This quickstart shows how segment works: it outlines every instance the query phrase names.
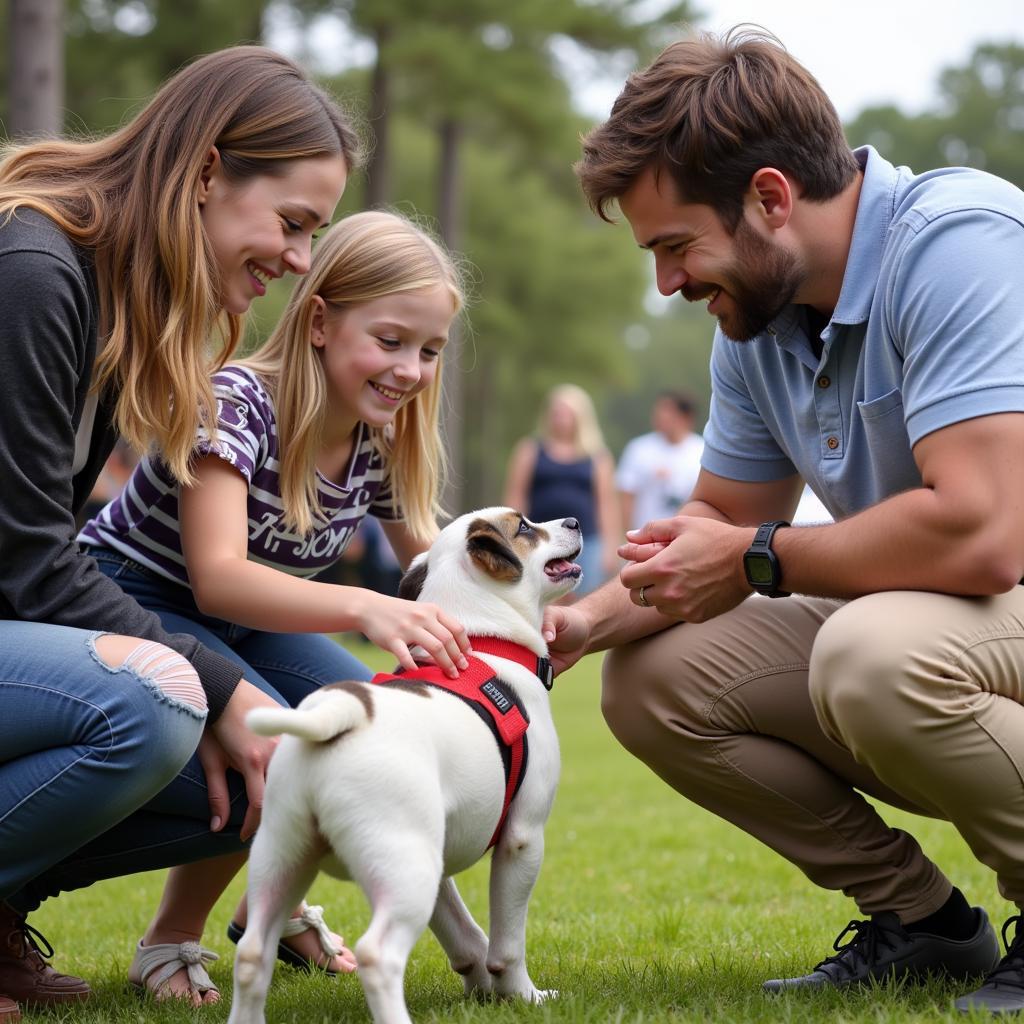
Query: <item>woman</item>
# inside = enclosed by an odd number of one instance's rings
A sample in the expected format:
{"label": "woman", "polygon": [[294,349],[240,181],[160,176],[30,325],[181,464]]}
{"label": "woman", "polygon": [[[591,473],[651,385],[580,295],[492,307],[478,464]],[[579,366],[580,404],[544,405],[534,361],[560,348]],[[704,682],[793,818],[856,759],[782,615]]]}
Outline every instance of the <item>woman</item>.
{"label": "woman", "polygon": [[523,512],[531,519],[540,522],[562,517],[574,517],[580,522],[584,543],[580,561],[583,567],[583,580],[574,598],[589,592],[619,569],[615,550],[621,541],[619,520],[614,491],[614,461],[605,444],[592,401],[586,391],[574,384],[564,384],[552,389],[547,398],[536,436],[524,438],[516,446],[510,459],[504,492],[504,503]]}
{"label": "woman", "polygon": [[[0,164],[0,549],[0,909],[0,1022],[18,1020],[17,1002],[47,1004],[85,998],[89,986],[47,967],[25,916],[47,896],[103,878],[239,850],[256,827],[270,745],[243,728],[247,710],[274,702],[245,679],[238,665],[184,634],[171,635],[77,548],[74,521],[119,433],[140,453],[154,446],[183,484],[194,478],[189,461],[197,428],[215,414],[209,373],[236,347],[244,314],[272,277],[308,271],[313,233],[330,220],[356,156],[356,137],[338,108],[289,60],[261,47],[237,47],[204,57],[175,75],[128,125],[97,142],[41,142],[11,151]],[[223,343],[219,359],[212,358],[209,341],[215,333]]]}

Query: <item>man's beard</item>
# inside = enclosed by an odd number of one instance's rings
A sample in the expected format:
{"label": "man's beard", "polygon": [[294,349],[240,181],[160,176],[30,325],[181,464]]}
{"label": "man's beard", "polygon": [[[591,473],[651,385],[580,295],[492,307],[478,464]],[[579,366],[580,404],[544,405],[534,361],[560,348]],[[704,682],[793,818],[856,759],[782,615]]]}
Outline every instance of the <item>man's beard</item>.
{"label": "man's beard", "polygon": [[806,274],[800,258],[779,245],[767,241],[742,219],[734,232],[735,254],[731,267],[723,274],[727,302],[731,300],[732,309],[718,316],[720,329],[729,339],[738,342],[747,342],[763,332],[785,307],[791,303]]}

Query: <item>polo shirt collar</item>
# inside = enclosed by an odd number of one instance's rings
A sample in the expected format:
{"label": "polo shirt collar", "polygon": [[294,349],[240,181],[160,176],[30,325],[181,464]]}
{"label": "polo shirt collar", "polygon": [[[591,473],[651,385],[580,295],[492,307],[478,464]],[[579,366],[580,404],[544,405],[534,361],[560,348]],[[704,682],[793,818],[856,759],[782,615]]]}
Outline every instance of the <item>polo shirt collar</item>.
{"label": "polo shirt collar", "polygon": [[863,168],[863,177],[852,241],[839,299],[832,318],[832,323],[855,324],[867,321],[876,290],[886,236],[893,217],[900,174],[897,168],[883,158],[870,145],[854,150],[854,155]]}

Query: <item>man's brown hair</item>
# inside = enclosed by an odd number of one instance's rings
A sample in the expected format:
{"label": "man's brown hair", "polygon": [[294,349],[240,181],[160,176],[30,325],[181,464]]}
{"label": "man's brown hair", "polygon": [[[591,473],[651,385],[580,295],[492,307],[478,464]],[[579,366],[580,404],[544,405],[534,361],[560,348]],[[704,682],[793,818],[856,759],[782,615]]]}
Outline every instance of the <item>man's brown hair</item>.
{"label": "man's brown hair", "polygon": [[706,33],[669,45],[649,67],[630,75],[607,120],[583,138],[583,157],[574,167],[593,211],[609,222],[608,204],[625,194],[649,165],[670,175],[683,201],[711,205],[731,233],[742,217],[744,195],[755,172],[762,167],[775,167],[797,182],[805,199],[826,200],[840,193],[852,180],[858,169],[834,107],[814,77],[771,34],[752,26],[738,26],[720,37]]}

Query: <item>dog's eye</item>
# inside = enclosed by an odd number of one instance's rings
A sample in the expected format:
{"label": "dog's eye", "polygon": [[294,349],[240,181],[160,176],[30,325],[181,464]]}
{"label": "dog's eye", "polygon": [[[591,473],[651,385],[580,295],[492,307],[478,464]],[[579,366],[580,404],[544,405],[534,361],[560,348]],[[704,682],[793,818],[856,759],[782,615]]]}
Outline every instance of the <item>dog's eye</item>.
{"label": "dog's eye", "polygon": [[532,527],[525,519],[521,519],[520,522],[519,527],[517,531],[517,535],[532,532]]}

